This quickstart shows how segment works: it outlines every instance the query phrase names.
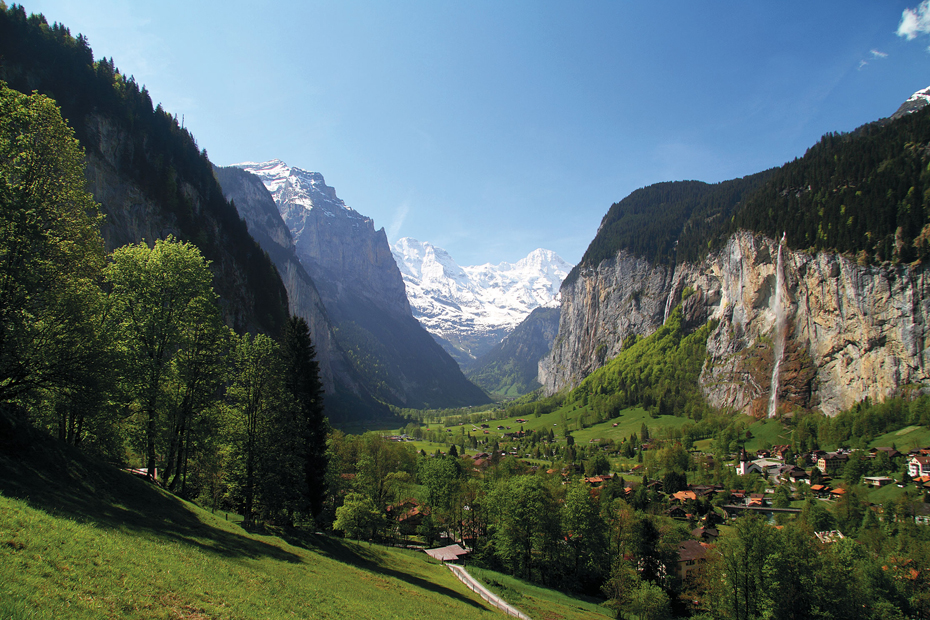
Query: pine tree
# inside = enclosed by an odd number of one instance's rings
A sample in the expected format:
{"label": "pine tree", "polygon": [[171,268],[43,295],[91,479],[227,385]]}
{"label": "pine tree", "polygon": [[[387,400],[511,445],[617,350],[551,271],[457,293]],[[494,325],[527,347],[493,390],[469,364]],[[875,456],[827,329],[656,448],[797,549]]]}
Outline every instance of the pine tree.
{"label": "pine tree", "polygon": [[285,367],[285,387],[294,398],[294,414],[303,442],[303,467],[307,508],[316,518],[321,514],[326,488],[325,476],[328,460],[326,449],[329,426],[323,406],[323,387],[319,375],[319,365],[315,358],[315,351],[307,322],[302,317],[292,316],[286,326],[282,351]]}

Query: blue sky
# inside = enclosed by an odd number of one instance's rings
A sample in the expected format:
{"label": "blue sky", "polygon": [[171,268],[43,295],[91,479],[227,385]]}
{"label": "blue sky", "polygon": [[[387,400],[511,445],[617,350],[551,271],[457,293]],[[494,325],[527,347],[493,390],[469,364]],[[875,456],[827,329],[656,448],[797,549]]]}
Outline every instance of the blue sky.
{"label": "blue sky", "polygon": [[638,2],[627,0],[535,1],[247,2],[88,0],[23,1],[26,12],[40,12],[88,38],[96,57],[110,56],[123,73],[134,75],[166,109],[179,115],[216,165],[279,158],[294,166],[320,172],[346,203],[384,227],[391,242],[407,235],[446,248],[460,265],[517,261],[537,247],[554,250],[570,263],[578,262],[610,205],[638,188],[661,181],[691,179],[716,182],[757,172],[800,156],[827,131],[846,131],[892,113],[914,91],[930,86],[930,6],[926,1]]}

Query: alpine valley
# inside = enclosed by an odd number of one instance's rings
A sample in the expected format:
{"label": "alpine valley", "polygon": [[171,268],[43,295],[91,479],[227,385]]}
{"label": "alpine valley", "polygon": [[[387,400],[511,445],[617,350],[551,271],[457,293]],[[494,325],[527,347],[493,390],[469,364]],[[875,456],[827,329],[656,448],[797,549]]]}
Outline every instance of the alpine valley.
{"label": "alpine valley", "polygon": [[[577,266],[542,248],[515,262],[461,267],[442,248],[406,237],[390,247],[385,230],[341,200],[322,176],[276,159],[216,167],[181,121],[65,26],[0,0],[0,554],[0,618],[492,618],[503,612],[523,618],[930,618],[930,88],[916,92],[893,114],[847,133],[828,133],[795,161],[725,182],[673,181],[642,187],[611,205]],[[479,594],[478,578],[496,592]]]}

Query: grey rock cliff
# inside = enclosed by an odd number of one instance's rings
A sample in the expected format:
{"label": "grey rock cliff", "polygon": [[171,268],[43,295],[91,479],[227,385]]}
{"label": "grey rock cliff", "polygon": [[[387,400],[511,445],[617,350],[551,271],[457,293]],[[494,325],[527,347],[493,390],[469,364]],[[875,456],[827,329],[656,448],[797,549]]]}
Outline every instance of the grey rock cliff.
{"label": "grey rock cliff", "polygon": [[[720,321],[707,342],[708,354],[700,381],[705,396],[712,405],[763,415],[772,385],[777,241],[744,232],[732,236],[723,248],[698,264],[681,264],[673,268],[652,264],[623,252],[582,275],[562,290],[560,333],[550,355],[540,363],[540,379],[549,394],[574,385],[618,352],[627,334],[651,334],[663,321],[666,305],[678,303],[686,286],[697,292],[686,300],[685,314],[695,325],[712,318]],[[831,415],[865,398],[881,400],[910,384],[930,389],[930,277],[925,266],[861,266],[846,257],[828,253],[811,254],[786,249],[784,256],[787,329],[787,340],[779,377],[779,402],[819,409]]]}

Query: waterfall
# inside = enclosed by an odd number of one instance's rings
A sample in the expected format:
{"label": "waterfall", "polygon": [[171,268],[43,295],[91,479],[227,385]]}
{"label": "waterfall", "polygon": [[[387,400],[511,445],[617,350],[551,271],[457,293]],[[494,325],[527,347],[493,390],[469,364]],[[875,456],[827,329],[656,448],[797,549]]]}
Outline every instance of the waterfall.
{"label": "waterfall", "polygon": [[671,306],[673,299],[675,290],[673,285],[669,292],[665,306],[664,316],[663,321],[663,325],[668,319],[669,315],[671,311]]}
{"label": "waterfall", "polygon": [[768,412],[768,418],[774,417],[776,413],[778,402],[779,372],[784,352],[785,340],[785,311],[783,298],[784,280],[783,249],[785,242],[785,233],[779,243],[776,267],[776,286],[774,303],[775,317],[774,350],[774,366],[771,381],[771,391]]}

